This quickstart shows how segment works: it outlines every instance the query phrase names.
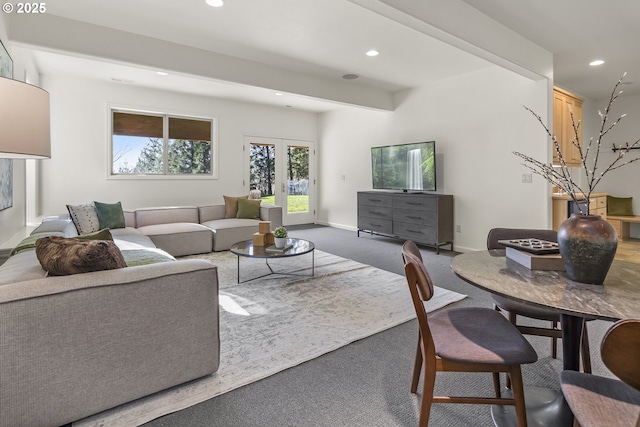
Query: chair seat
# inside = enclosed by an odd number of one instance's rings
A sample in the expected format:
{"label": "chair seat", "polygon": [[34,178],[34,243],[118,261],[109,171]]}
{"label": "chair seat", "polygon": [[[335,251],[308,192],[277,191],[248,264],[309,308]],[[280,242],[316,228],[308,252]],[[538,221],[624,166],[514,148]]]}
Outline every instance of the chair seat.
{"label": "chair seat", "polygon": [[573,371],[563,371],[560,376],[562,391],[568,404],[582,427],[609,426],[622,427],[626,426],[635,427],[640,417],[640,392],[620,380],[591,375]]}
{"label": "chair seat", "polygon": [[466,363],[497,364],[527,364],[537,361],[537,354],[530,344],[511,323],[498,312],[489,308],[471,307],[461,307],[438,312],[429,317],[429,323],[438,356],[447,360]]}

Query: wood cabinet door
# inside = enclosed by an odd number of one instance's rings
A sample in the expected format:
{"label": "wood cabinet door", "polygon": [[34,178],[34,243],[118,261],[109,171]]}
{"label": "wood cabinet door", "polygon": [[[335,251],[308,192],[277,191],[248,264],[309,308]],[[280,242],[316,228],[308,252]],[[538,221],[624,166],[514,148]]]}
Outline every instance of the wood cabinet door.
{"label": "wood cabinet door", "polygon": [[[581,158],[580,151],[572,142],[576,137],[573,125],[574,121],[577,126],[582,118],[582,100],[570,93],[554,87],[554,109],[553,113],[554,127],[554,134],[558,140],[564,159],[568,166],[577,167],[581,166]],[[553,154],[553,160],[554,164],[560,164],[557,153],[554,147]],[[578,126],[578,141],[582,145],[582,126]],[[573,113],[573,122],[571,118],[571,113]]]}

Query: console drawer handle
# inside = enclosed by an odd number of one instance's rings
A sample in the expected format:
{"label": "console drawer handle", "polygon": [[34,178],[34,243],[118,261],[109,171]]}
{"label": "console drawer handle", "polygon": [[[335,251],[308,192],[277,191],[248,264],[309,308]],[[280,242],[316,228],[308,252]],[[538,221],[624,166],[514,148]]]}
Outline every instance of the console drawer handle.
{"label": "console drawer handle", "polygon": [[407,216],[407,218],[411,219],[415,219],[417,220],[422,219],[422,217],[416,216]]}
{"label": "console drawer handle", "polygon": [[407,231],[412,233],[423,234],[422,231],[416,230],[407,229]]}

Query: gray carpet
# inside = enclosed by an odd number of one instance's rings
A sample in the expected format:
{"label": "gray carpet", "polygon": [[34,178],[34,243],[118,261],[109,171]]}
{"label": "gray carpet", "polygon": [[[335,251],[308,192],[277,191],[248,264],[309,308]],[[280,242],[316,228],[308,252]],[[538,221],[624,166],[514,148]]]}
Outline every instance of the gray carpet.
{"label": "gray carpet", "polygon": [[[176,413],[170,414],[144,425],[149,427],[262,426],[416,426],[419,412],[418,397],[409,392],[411,374],[417,339],[417,324],[414,320],[364,339],[313,360]],[[318,249],[403,275],[401,257],[401,241],[363,234],[358,239],[355,232],[320,226],[289,227],[291,236],[305,238],[315,242]],[[421,248],[424,260],[436,285],[448,289],[469,295],[458,306],[493,306],[489,295],[459,279],[452,273],[449,264],[455,253],[442,250],[439,256],[431,248]],[[493,426],[488,405],[455,405],[435,404],[431,410],[430,426]],[[525,385],[559,389],[558,376],[563,363],[549,357],[549,340],[537,337],[527,337],[539,353],[539,362],[522,367]],[[436,393],[482,394],[490,396],[492,388],[490,374],[471,374],[441,373],[436,382]],[[593,373],[610,375],[599,358],[599,345],[609,322],[589,321]]]}

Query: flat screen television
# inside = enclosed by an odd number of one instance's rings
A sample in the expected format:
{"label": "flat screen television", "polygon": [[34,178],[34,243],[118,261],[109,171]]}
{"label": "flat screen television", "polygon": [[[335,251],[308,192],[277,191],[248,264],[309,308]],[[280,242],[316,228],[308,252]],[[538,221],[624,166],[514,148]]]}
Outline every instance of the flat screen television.
{"label": "flat screen television", "polygon": [[387,189],[419,191],[436,191],[435,141],[431,141],[376,147],[371,147],[373,189]]}

